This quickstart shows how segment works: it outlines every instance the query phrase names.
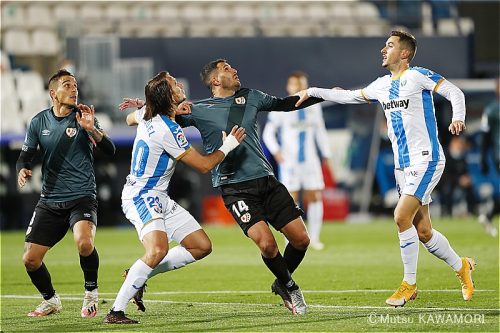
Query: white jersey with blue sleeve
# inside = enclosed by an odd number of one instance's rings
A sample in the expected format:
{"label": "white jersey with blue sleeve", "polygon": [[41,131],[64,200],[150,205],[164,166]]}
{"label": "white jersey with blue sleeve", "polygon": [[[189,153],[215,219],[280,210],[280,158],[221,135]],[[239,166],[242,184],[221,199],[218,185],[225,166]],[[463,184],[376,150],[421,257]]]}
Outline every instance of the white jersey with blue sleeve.
{"label": "white jersey with blue sleeve", "polygon": [[364,97],[370,100],[377,99],[382,106],[387,120],[388,134],[391,141],[394,154],[396,168],[403,168],[423,162],[445,160],[444,152],[438,139],[438,132],[433,99],[433,93],[444,79],[442,76],[427,69],[419,67],[412,67],[404,72],[398,77],[385,76],[378,79],[361,91]]}
{"label": "white jersey with blue sleeve", "polygon": [[379,78],[366,87],[360,90],[331,90],[315,88],[308,88],[308,95],[322,98],[340,103],[364,103],[378,100],[384,110],[387,122],[388,134],[392,144],[396,168],[404,168],[429,161],[436,162],[445,160],[444,152],[438,139],[438,133],[433,100],[433,91],[438,93],[451,101],[453,112],[453,121],[465,121],[465,98],[462,91],[438,74],[430,70],[419,67],[411,67],[398,77],[392,77],[388,75]]}
{"label": "white jersey with blue sleeve", "polygon": [[143,224],[154,218],[155,212],[161,215],[170,208],[164,206],[165,200],[169,183],[178,160],[182,158],[191,148],[180,125],[165,115],[158,115],[147,121],[143,119],[145,107],[135,112],[138,125],[132,153],[131,169],[122,193],[122,201],[132,199]]}

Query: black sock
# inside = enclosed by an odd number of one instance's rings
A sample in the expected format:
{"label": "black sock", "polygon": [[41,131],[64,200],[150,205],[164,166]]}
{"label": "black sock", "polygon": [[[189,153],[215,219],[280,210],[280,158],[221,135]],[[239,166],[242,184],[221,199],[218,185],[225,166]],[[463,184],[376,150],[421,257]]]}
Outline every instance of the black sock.
{"label": "black sock", "polygon": [[287,265],[288,269],[290,273],[293,273],[299,265],[303,259],[306,253],[306,250],[299,250],[295,248],[290,244],[292,243],[288,243],[285,249],[284,254],[284,259]]}
{"label": "black sock", "polygon": [[80,255],[80,265],[82,269],[84,274],[85,286],[85,290],[91,291],[98,287],[97,284],[98,273],[99,263],[99,257],[96,249],[94,248],[93,252],[89,256],[85,257]]}
{"label": "black sock", "polygon": [[262,256],[263,261],[269,269],[282,284],[286,286],[288,290],[293,290],[298,288],[291,276],[291,274],[288,269],[285,261],[280,252],[273,258],[266,258]]}
{"label": "black sock", "polygon": [[55,295],[55,291],[52,285],[51,281],[51,277],[44,263],[42,261],[42,265],[36,270],[31,272],[27,270],[27,272],[30,277],[32,282],[37,289],[45,300],[47,300],[51,298]]}

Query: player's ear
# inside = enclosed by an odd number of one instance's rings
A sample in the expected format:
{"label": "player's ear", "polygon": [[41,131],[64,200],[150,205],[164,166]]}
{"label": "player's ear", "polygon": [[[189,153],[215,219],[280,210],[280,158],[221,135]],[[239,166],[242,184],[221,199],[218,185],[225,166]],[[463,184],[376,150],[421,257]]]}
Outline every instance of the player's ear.
{"label": "player's ear", "polygon": [[218,77],[212,76],[211,80],[211,84],[213,87],[218,86],[220,86],[220,81],[216,78]]}
{"label": "player's ear", "polygon": [[56,97],[56,93],[55,90],[50,89],[49,92],[49,96],[50,96],[52,100]]}
{"label": "player's ear", "polygon": [[411,53],[409,49],[403,49],[401,55],[402,59],[406,59],[409,60],[410,56]]}

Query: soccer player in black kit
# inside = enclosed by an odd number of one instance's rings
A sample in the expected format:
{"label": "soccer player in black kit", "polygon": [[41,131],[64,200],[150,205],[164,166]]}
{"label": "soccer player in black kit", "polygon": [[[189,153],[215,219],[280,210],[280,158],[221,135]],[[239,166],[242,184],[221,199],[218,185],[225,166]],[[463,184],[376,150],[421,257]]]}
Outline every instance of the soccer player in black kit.
{"label": "soccer player in black kit", "polygon": [[48,250],[61,240],[70,228],[73,233],[80,257],[80,264],[85,278],[85,293],[81,313],[81,317],[93,317],[97,314],[98,302],[97,279],[98,275],[99,259],[94,243],[97,220],[96,184],[93,166],[93,151],[95,146],[110,156],[114,154],[115,146],[108,136],[103,132],[94,116],[95,108],[78,103],[78,88],[76,78],[67,70],[60,70],[49,79],[49,91],[53,106],[39,113],[31,120],[19,158],[16,165],[19,186],[23,187],[32,175],[32,160],[39,146],[42,154],[42,186],[40,199],[36,206],[26,233],[23,262],[32,282],[43,298],[42,303],[27,316],[45,316],[62,311],[61,302],[52,285],[51,277],[43,259]]}

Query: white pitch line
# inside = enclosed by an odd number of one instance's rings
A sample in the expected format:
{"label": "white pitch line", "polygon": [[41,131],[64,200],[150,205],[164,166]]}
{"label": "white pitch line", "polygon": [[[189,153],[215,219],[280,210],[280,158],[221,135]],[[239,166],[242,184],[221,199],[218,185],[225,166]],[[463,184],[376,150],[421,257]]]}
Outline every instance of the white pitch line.
{"label": "white pitch line", "polygon": [[[222,306],[237,306],[268,307],[273,306],[276,304],[262,303],[252,303],[230,302],[201,302],[181,301],[159,300],[143,300],[147,303],[179,304],[199,305]],[[380,310],[401,311],[405,311],[394,309],[388,306],[353,306],[331,305],[309,304],[308,306],[312,308],[327,309],[342,309],[365,310]],[[454,308],[432,307],[408,307],[404,310],[433,311],[466,311],[470,312],[479,311],[488,311],[500,313],[500,309],[496,308]],[[2,298],[23,299],[39,299],[41,296],[13,295],[2,295]],[[81,301],[81,297],[59,297],[63,300],[68,300]]]}
{"label": "white pitch line", "polygon": [[[147,292],[147,294],[152,295],[177,295],[200,294],[265,294],[270,293],[270,291],[256,290],[244,290],[240,291],[236,290],[220,290],[218,291],[169,291],[151,292]],[[393,292],[393,289],[380,289],[378,290],[303,290],[303,293],[311,294],[320,293],[330,293],[334,294],[349,293],[382,293]],[[430,292],[441,293],[439,292],[448,293],[459,293],[462,291],[458,289],[430,290],[423,290],[419,289],[419,292]],[[475,292],[498,292],[497,290],[491,289],[476,289]],[[81,294],[67,293],[69,294],[57,294],[60,296],[77,296]],[[114,295],[117,293],[107,293],[99,292],[100,295]]]}

